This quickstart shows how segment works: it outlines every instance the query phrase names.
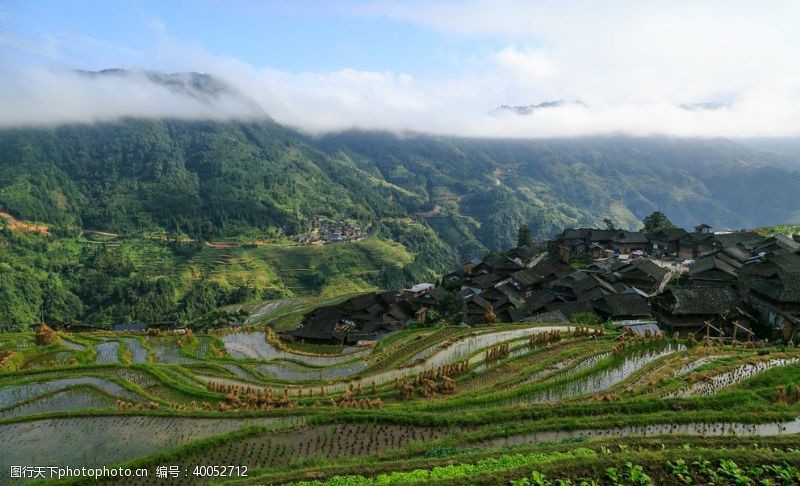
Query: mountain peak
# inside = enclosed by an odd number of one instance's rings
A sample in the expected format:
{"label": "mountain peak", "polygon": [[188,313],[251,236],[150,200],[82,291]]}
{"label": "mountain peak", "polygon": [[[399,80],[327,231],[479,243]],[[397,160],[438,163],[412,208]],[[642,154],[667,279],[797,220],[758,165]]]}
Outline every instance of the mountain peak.
{"label": "mountain peak", "polygon": [[588,107],[585,103],[580,100],[568,100],[558,99],[560,100],[545,101],[538,104],[522,105],[508,105],[504,104],[494,109],[491,113],[494,114],[503,114],[508,113],[518,115],[531,115],[538,111],[567,106],[573,106]]}

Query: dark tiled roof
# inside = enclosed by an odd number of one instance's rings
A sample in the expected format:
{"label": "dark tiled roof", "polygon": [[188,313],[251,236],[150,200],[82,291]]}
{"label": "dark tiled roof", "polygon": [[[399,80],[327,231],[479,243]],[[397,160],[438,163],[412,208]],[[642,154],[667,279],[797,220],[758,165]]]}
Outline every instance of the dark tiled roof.
{"label": "dark tiled roof", "polygon": [[691,315],[695,314],[704,315],[718,314],[727,310],[733,310],[739,302],[738,297],[733,289],[729,287],[693,287],[691,288],[675,288],[668,291],[661,297],[672,301],[669,309],[673,315]]}
{"label": "dark tiled roof", "polygon": [[593,241],[609,241],[614,240],[619,237],[620,231],[616,230],[598,229],[592,229],[588,237]]}
{"label": "dark tiled roof", "polygon": [[647,243],[648,241],[646,235],[642,232],[634,232],[622,230],[614,238],[614,243]]}
{"label": "dark tiled roof", "polygon": [[593,306],[599,311],[608,315],[612,318],[627,317],[636,317],[647,316],[651,314],[650,306],[647,299],[636,293],[628,293],[630,294],[608,295],[603,297],[593,302]]}
{"label": "dark tiled roof", "polygon": [[755,246],[764,239],[763,237],[754,232],[746,231],[739,232],[736,232],[724,234],[713,234],[713,240],[716,245],[725,248],[730,246],[741,245],[745,247],[751,247]]}
{"label": "dark tiled roof", "polygon": [[754,282],[751,287],[755,291],[776,301],[786,303],[800,303],[800,272],[789,273],[787,272],[779,272],[777,276],[766,280]]}
{"label": "dark tiled roof", "polygon": [[551,291],[546,289],[535,291],[526,301],[526,304],[532,309],[530,310],[536,311],[540,309],[546,305],[552,302],[561,300]]}
{"label": "dark tiled roof", "polygon": [[617,270],[621,277],[625,279],[626,274],[630,273],[639,272],[643,273],[656,282],[660,282],[669,272],[668,270],[654,263],[650,260],[645,258],[641,258],[632,262],[626,266]]}
{"label": "dark tiled roof", "polygon": [[285,333],[298,338],[304,339],[327,340],[340,340],[344,338],[350,330],[354,329],[356,325],[352,325],[333,319],[322,319],[313,317],[308,319],[299,327]]}
{"label": "dark tiled roof", "polygon": [[467,302],[468,306],[471,303],[485,310],[486,310],[492,305],[488,301],[479,295],[474,295],[468,299]]}
{"label": "dark tiled roof", "polygon": [[520,321],[522,322],[543,323],[568,323],[569,319],[561,311],[557,310],[555,311],[547,312],[531,316],[526,317]]}
{"label": "dark tiled roof", "polygon": [[682,243],[697,243],[709,241],[714,237],[714,233],[708,233],[692,232],[687,234],[679,240]]}
{"label": "dark tiled roof", "polygon": [[741,264],[737,264],[727,259],[721,258],[719,253],[713,253],[697,259],[694,263],[690,265],[689,271],[689,275],[693,277],[697,277],[706,272],[713,270],[717,270],[725,273],[735,278],[738,274],[738,270],[741,266]]}
{"label": "dark tiled roof", "polygon": [[783,271],[791,272],[800,271],[800,254],[794,253],[782,253],[767,256],[767,261]]}
{"label": "dark tiled roof", "polygon": [[397,292],[393,291],[385,291],[378,294],[380,301],[387,305],[391,304],[396,302],[397,298]]}
{"label": "dark tiled roof", "polygon": [[517,271],[525,268],[524,266],[508,257],[504,255],[500,255],[493,258],[486,262],[493,272],[504,271],[502,272]]}
{"label": "dark tiled roof", "polygon": [[746,261],[751,257],[751,253],[748,252],[736,246],[732,246],[721,250],[720,254],[724,256],[740,263]]}
{"label": "dark tiled roof", "polygon": [[512,259],[518,257],[524,261],[528,261],[538,253],[534,248],[528,247],[518,247],[506,252],[506,256]]}
{"label": "dark tiled roof", "polygon": [[140,331],[147,330],[148,325],[143,323],[122,323],[113,325],[112,330],[114,331],[123,332]]}
{"label": "dark tiled roof", "polygon": [[568,240],[575,239],[582,239],[586,238],[590,235],[593,230],[589,228],[576,228],[574,229],[565,229],[562,234],[561,237]]}
{"label": "dark tiled roof", "polygon": [[523,296],[520,290],[516,286],[511,283],[507,283],[496,287],[497,291],[501,292],[506,295],[510,299],[522,300]]}
{"label": "dark tiled roof", "polygon": [[368,293],[357,296],[351,298],[341,304],[341,306],[347,309],[351,310],[356,311],[368,308],[376,302],[376,297],[375,293]]}
{"label": "dark tiled roof", "polygon": [[607,259],[597,260],[583,268],[582,270],[586,272],[605,273],[611,272],[615,270],[619,269],[625,266],[625,263],[615,258],[605,258]]}
{"label": "dark tiled roof", "polygon": [[687,231],[681,228],[672,228],[648,235],[651,240],[658,240],[675,241],[680,239],[687,235]]}
{"label": "dark tiled roof", "polygon": [[494,273],[489,273],[489,274],[477,276],[471,279],[482,289],[487,289],[492,287],[496,283],[503,279],[503,277]]}
{"label": "dark tiled roof", "polygon": [[545,306],[545,310],[548,312],[555,311],[559,311],[569,318],[576,314],[588,312],[589,313],[594,313],[594,310],[590,303],[585,301],[579,302],[568,302],[552,303]]}
{"label": "dark tiled roof", "polygon": [[527,317],[531,314],[530,310],[526,307],[521,307],[517,308],[509,308],[508,312],[512,322],[517,322],[521,321]]}
{"label": "dark tiled roof", "polygon": [[516,272],[515,272],[510,275],[513,278],[523,286],[532,286],[543,281],[544,279],[535,268],[530,268]]}

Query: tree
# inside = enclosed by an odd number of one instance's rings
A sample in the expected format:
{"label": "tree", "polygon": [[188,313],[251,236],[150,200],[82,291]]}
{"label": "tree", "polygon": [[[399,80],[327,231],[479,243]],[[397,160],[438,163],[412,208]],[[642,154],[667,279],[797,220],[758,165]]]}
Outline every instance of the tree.
{"label": "tree", "polygon": [[442,301],[441,309],[444,320],[453,324],[458,324],[462,322],[466,316],[466,305],[462,296],[459,290],[455,289],[447,294]]}
{"label": "tree", "polygon": [[524,224],[519,227],[518,234],[517,246],[520,247],[528,246],[532,246],[533,240],[529,226],[526,224]]}
{"label": "tree", "polygon": [[606,226],[607,229],[610,230],[614,230],[616,229],[612,220],[608,218],[604,218],[603,221]]}
{"label": "tree", "polygon": [[675,228],[675,225],[667,218],[665,214],[659,211],[656,211],[643,219],[644,232],[655,233],[669,229]]}

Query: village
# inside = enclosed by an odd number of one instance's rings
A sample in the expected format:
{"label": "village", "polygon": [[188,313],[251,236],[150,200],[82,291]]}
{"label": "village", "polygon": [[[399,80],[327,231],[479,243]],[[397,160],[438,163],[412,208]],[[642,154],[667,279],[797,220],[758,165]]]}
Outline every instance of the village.
{"label": "village", "polygon": [[652,232],[588,228],[566,229],[553,240],[538,242],[470,261],[443,277],[438,284],[420,283],[404,290],[362,294],[335,305],[318,308],[305,317],[300,327],[283,333],[286,340],[316,343],[358,344],[372,343],[383,334],[409,327],[450,323],[477,326],[505,323],[591,323],[614,322],[639,335],[662,332],[683,337],[713,338],[728,342],[742,342],[756,339],[794,341],[800,319],[800,235],[764,237],[753,231],[716,232],[708,225],[700,224],[691,231],[673,228]]}
{"label": "village", "polygon": [[335,221],[323,216],[314,216],[309,221],[311,228],[308,232],[301,234],[296,237],[298,244],[305,245],[312,245],[338,243],[361,241],[368,235],[357,223],[349,220],[343,221]]}

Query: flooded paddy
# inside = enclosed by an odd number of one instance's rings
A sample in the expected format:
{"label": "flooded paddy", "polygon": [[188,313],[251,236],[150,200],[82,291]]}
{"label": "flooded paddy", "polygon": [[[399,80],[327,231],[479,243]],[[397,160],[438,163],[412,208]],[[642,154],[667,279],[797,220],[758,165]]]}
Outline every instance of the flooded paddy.
{"label": "flooded paddy", "polygon": [[[598,393],[609,389],[626,379],[649,364],[661,358],[686,349],[683,345],[668,345],[661,349],[655,350],[647,350],[635,352],[625,358],[621,363],[599,371],[590,375],[569,382],[558,384],[544,390],[538,391],[529,396],[518,397],[510,400],[510,403],[536,403],[555,402],[583,395]],[[592,363],[592,359],[588,360],[593,367],[602,355],[598,355],[596,362]],[[588,369],[591,365],[586,365],[581,369]]]}
{"label": "flooded paddy", "polygon": [[101,364],[114,363],[119,363],[118,352],[120,344],[116,341],[105,341],[105,342],[95,345],[94,348],[96,352],[96,356],[95,363]]}
{"label": "flooded paddy", "polygon": [[62,343],[65,348],[70,350],[77,351],[82,351],[87,349],[85,345],[75,342],[65,338],[62,338]]}
{"label": "flooded paddy", "polygon": [[254,359],[264,361],[283,359],[300,362],[312,366],[329,366],[357,360],[367,356],[372,352],[372,348],[360,348],[356,351],[338,355],[308,355],[284,351],[276,348],[266,341],[266,332],[255,331],[257,332],[237,333],[229,334],[221,337],[229,354],[236,359]]}
{"label": "flooded paddy", "polygon": [[322,368],[308,368],[277,363],[261,364],[253,366],[255,370],[271,378],[288,381],[331,380],[351,376],[360,372],[367,367],[367,363],[363,361],[358,361],[338,366],[334,366]]}
{"label": "flooded paddy", "polygon": [[49,381],[28,383],[0,388],[0,408],[6,408],[11,407],[19,403],[27,401],[37,396],[52,392],[60,389],[77,385],[90,385],[98,388],[111,395],[130,401],[141,402],[147,399],[126,389],[117,383],[106,379],[88,376],[77,377],[58,379]]}
{"label": "flooded paddy", "polygon": [[185,356],[181,352],[180,348],[175,342],[165,342],[159,339],[151,339],[148,344],[149,344],[155,356],[155,361],[159,363],[170,364],[191,364],[201,362],[197,359]]}
{"label": "flooded paddy", "polygon": [[707,396],[716,394],[720,390],[737,384],[760,373],[776,367],[785,366],[800,363],[800,358],[784,359],[780,358],[760,362],[756,364],[745,364],[727,372],[712,376],[710,379],[699,382],[667,394],[666,397],[671,398],[679,397],[684,398],[695,396]]}
{"label": "flooded paddy", "polygon": [[112,409],[116,407],[116,400],[102,394],[91,388],[72,388],[0,411],[0,418],[9,418],[44,413],[50,413],[86,409]]}
{"label": "flooded paddy", "polygon": [[[460,340],[445,348],[440,349],[427,360],[412,366],[391,369],[362,377],[358,380],[353,380],[354,383],[371,384],[381,385],[393,381],[397,378],[412,376],[420,372],[436,368],[443,365],[467,359],[473,364],[483,363],[484,358],[483,354],[477,352],[483,349],[506,341],[528,337],[535,334],[556,330],[563,331],[571,331],[574,327],[566,326],[542,326],[538,327],[524,328],[489,333],[475,336],[470,336]],[[207,376],[197,376],[205,382],[216,382],[229,385],[249,386],[249,383]],[[348,382],[343,381],[323,387],[329,393],[343,391],[349,386]],[[265,333],[249,333],[252,335]]]}
{"label": "flooded paddy", "polygon": [[36,464],[55,466],[110,466],[206,437],[227,433],[249,425],[261,425],[277,427],[298,423],[298,418],[204,419],[200,418],[132,416],[99,416],[101,417],[47,419],[0,425],[0,443],[16,445],[5,449],[0,456],[0,483],[5,482],[11,465]]}
{"label": "flooded paddy", "polygon": [[646,437],[676,435],[712,437],[713,436],[771,436],[800,434],[800,418],[785,422],[773,422],[758,424],[739,423],[735,422],[717,423],[654,424],[603,429],[589,429],[558,431],[543,431],[495,438],[479,442],[479,447],[498,447],[535,444],[545,442],[556,442],[581,438],[602,437],[618,437],[641,436]]}
{"label": "flooded paddy", "polygon": [[138,339],[134,338],[122,338],[121,340],[125,345],[130,353],[132,363],[147,363],[148,351],[145,347],[144,348]]}

